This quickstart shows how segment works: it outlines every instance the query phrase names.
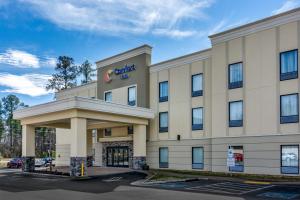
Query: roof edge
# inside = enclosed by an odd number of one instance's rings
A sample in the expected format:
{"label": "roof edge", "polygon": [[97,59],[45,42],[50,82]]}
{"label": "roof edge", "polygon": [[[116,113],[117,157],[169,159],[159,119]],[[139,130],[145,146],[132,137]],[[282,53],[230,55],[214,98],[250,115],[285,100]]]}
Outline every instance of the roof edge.
{"label": "roof edge", "polygon": [[234,28],[217,33],[208,36],[211,40],[213,45],[214,44],[224,41],[222,40],[226,40],[225,41],[232,39],[255,32],[256,32],[277,26],[282,24],[300,20],[300,7],[288,11],[274,15],[254,21]]}
{"label": "roof edge", "polygon": [[145,44],[143,45],[142,45],[132,49],[126,51],[115,55],[98,61],[96,61],[97,68],[100,68],[114,63],[117,62],[130,58],[135,56],[140,55],[144,53],[149,54],[151,55],[152,51],[152,46],[148,45],[149,44]]}

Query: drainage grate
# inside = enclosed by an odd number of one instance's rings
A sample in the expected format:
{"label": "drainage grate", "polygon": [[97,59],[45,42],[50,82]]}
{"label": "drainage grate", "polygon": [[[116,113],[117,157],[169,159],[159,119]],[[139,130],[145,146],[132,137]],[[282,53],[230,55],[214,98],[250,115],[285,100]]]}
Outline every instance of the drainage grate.
{"label": "drainage grate", "polygon": [[222,182],[224,183],[219,183],[207,185],[192,187],[186,189],[202,192],[209,192],[225,194],[232,194],[241,195],[252,192],[268,188],[273,187],[272,185],[267,185],[249,184],[245,183],[229,182]]}
{"label": "drainage grate", "polygon": [[295,198],[300,196],[300,194],[299,193],[291,192],[268,192],[260,194],[257,196],[262,197],[274,198],[279,199],[295,199]]}

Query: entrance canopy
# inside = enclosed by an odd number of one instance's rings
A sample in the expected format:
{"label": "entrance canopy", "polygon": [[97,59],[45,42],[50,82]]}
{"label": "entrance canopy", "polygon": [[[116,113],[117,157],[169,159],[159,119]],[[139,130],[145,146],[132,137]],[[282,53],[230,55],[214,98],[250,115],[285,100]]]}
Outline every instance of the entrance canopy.
{"label": "entrance canopy", "polygon": [[35,147],[35,127],[44,127],[63,128],[70,129],[70,133],[69,137],[70,143],[70,172],[71,176],[82,176],[86,174],[87,150],[87,129],[99,129],[130,125],[133,125],[134,129],[133,140],[133,154],[134,164],[133,168],[137,169],[141,169],[143,161],[145,160],[146,154],[146,129],[149,119],[154,119],[154,112],[151,110],[146,108],[142,108],[107,102],[101,100],[91,99],[80,97],[73,97],[71,98],[55,101],[18,110],[14,114],[14,119],[21,120],[22,128],[22,155],[24,159],[23,171],[34,171]]}
{"label": "entrance canopy", "polygon": [[102,100],[91,99],[82,97],[72,97],[66,99],[55,101],[18,110],[14,112],[14,119],[21,120],[21,125],[28,125],[61,128],[71,128],[70,118],[83,118],[87,119],[87,128],[90,129],[98,128],[115,127],[120,125],[133,124],[148,125],[148,120],[154,118],[154,113],[151,109],[130,106],[114,103],[106,102]]}

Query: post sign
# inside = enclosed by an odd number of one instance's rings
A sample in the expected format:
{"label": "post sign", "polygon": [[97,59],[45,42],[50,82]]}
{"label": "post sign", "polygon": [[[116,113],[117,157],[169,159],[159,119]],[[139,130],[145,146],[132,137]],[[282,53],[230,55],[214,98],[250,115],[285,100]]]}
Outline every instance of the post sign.
{"label": "post sign", "polygon": [[130,78],[129,77],[129,73],[136,70],[136,66],[134,64],[130,65],[127,65],[127,63],[124,67],[116,68],[112,70],[113,69],[108,70],[104,75],[104,81],[108,83],[112,81],[112,76],[113,74],[117,76],[122,80]]}

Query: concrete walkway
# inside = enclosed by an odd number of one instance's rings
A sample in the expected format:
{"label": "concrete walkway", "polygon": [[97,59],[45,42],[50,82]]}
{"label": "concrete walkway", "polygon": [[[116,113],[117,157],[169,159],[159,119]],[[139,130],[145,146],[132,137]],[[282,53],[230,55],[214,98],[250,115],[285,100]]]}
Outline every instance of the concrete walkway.
{"label": "concrete walkway", "polygon": [[[130,172],[135,171],[129,168],[125,168],[107,167],[88,167],[87,170],[87,176],[97,176],[106,175],[117,174]],[[57,170],[59,172],[68,173],[69,171],[69,167],[67,166],[65,167],[55,167],[54,166],[53,171]]]}

